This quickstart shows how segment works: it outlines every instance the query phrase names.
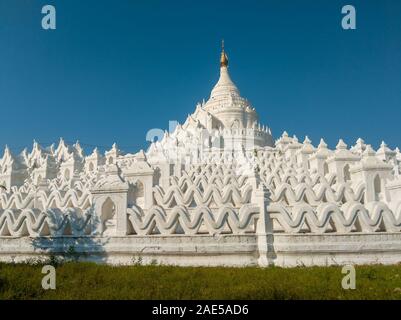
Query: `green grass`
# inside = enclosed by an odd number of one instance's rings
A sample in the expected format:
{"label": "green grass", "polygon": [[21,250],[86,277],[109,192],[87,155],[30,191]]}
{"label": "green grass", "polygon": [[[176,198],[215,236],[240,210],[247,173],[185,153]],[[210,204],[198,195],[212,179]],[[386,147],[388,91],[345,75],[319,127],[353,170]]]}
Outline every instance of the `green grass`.
{"label": "green grass", "polygon": [[280,268],[271,268],[263,269],[254,267],[242,268],[207,268],[160,266],[123,266],[117,267],[87,263],[70,262],[57,266],[57,290],[44,290],[41,286],[43,274],[41,273],[42,265],[36,264],[0,264],[0,300],[7,299],[401,299],[401,281],[401,266],[364,266],[356,267],[356,290],[344,290],[341,286],[342,275],[340,267],[321,267],[284,269]]}

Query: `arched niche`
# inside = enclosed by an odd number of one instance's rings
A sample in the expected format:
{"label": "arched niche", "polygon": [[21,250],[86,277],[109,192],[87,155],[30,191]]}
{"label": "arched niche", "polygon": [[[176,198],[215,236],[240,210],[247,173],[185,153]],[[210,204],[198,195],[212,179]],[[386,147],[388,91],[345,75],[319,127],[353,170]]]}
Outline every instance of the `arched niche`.
{"label": "arched niche", "polygon": [[323,173],[325,177],[329,172],[329,167],[327,163],[328,162],[324,162],[323,169]]}
{"label": "arched niche", "polygon": [[137,180],[135,184],[134,193],[134,198],[135,204],[141,208],[144,208],[145,204],[145,188],[143,183],[139,180]]}
{"label": "arched niche", "polygon": [[378,174],[375,177],[373,182],[374,186],[375,201],[381,201],[382,199],[382,191],[381,180]]}
{"label": "arched niche", "polygon": [[102,235],[111,235],[115,234],[116,228],[116,206],[114,202],[112,201],[110,197],[108,197],[104,202],[102,205],[101,210]]}
{"label": "arched niche", "polygon": [[231,127],[231,129],[239,129],[240,125],[239,121],[240,120],[236,119],[232,122]]}
{"label": "arched niche", "polygon": [[161,174],[161,169],[158,167],[156,167],[154,171],[153,179],[153,183],[154,185],[158,185],[160,184]]}
{"label": "arched niche", "polygon": [[71,177],[70,170],[68,169],[69,168],[65,169],[64,173],[64,177],[66,180],[70,180],[70,175]]}
{"label": "arched niche", "polygon": [[349,164],[346,164],[343,169],[343,174],[345,183],[347,181],[349,181],[351,180],[350,168]]}

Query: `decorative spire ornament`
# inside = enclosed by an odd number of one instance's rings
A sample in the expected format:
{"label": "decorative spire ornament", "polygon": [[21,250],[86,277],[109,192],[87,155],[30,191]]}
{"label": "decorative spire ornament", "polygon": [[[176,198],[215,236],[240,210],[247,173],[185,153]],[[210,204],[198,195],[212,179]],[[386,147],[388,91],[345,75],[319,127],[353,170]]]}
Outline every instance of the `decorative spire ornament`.
{"label": "decorative spire ornament", "polygon": [[222,49],[220,61],[220,66],[223,67],[228,67],[228,58],[225,52],[224,41],[223,39],[222,41]]}

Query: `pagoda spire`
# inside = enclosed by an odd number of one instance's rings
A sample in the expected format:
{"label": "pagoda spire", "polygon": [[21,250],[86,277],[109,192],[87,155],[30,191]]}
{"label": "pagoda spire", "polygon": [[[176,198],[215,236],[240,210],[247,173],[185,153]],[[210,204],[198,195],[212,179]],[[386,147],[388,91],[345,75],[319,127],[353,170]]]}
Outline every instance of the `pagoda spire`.
{"label": "pagoda spire", "polygon": [[224,40],[221,41],[222,49],[220,59],[220,76],[218,81],[212,90],[210,98],[212,99],[216,99],[223,96],[224,97],[239,96],[239,90],[232,81],[229,74],[228,69],[228,58],[225,49],[225,45]]}
{"label": "pagoda spire", "polygon": [[220,61],[220,66],[223,67],[228,67],[228,58],[226,52],[225,54],[224,40],[223,38],[222,43],[222,49]]}

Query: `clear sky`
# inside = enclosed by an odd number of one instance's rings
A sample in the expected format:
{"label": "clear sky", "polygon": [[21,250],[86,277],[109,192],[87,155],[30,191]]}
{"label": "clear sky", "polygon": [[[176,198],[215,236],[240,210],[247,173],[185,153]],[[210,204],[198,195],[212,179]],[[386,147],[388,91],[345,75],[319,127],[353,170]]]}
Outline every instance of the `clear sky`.
{"label": "clear sky", "polygon": [[[0,0],[0,148],[7,144],[16,152],[31,146],[33,138],[46,145],[63,138],[70,143],[78,139],[88,154],[95,145],[110,147],[114,141],[130,153],[147,146],[145,139],[148,130],[154,128],[167,129],[169,120],[183,121],[194,109],[197,102],[207,98],[218,77],[220,42],[224,37],[230,61],[230,72],[233,80],[259,113],[261,122],[270,126],[275,139],[285,130],[302,140],[307,134],[316,145],[323,136],[330,147],[334,147],[341,136],[350,146],[360,136],[377,148],[382,139],[393,148],[401,145],[401,1],[397,0],[323,0],[237,0],[233,1],[117,0]],[[47,4],[55,5],[57,12],[57,30],[47,32],[41,28],[41,7]],[[347,4],[353,4],[357,11],[357,30],[344,31],[341,27],[341,7]]]}

